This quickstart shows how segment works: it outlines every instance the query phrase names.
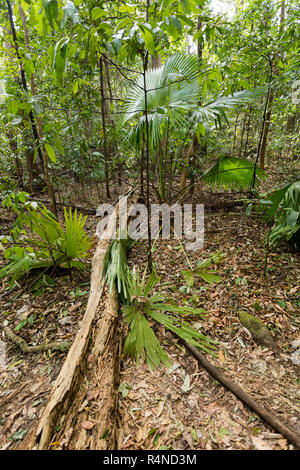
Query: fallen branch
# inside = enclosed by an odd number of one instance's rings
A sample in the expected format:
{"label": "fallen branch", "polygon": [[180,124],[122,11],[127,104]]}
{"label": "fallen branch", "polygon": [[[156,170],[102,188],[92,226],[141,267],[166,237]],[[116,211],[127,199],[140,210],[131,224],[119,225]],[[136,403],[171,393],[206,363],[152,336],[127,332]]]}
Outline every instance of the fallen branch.
{"label": "fallen branch", "polygon": [[[77,210],[83,213],[92,214],[92,215],[96,215],[96,208],[91,208],[75,204],[71,205],[59,202],[56,202],[56,205],[61,207],[70,208],[73,210]],[[32,198],[32,202],[39,202],[49,206],[50,204],[49,200],[47,200],[39,198]],[[131,187],[125,192],[126,193],[122,196],[124,197],[128,196],[135,188]],[[119,197],[117,200],[112,203],[112,205],[116,205],[117,201],[118,203]]]}
{"label": "fallen branch", "polygon": [[[56,205],[62,207],[71,208],[72,210],[76,210],[75,209],[83,213],[87,213],[90,214],[95,215],[96,209],[73,204],[74,205],[69,205],[64,203],[56,202]],[[50,204],[49,200],[46,200],[38,198],[34,198],[31,202],[39,202],[47,206],[51,205]]]}
{"label": "fallen branch", "polygon": [[226,387],[240,399],[244,403],[253,410],[270,426],[281,434],[298,449],[300,449],[300,434],[290,429],[283,423],[271,412],[260,405],[249,395],[244,391],[227,376],[216,367],[210,363],[200,351],[194,347],[184,342],[185,347],[198,359],[201,364],[212,376]]}
{"label": "fallen branch", "polygon": [[7,325],[4,329],[5,335],[14,343],[20,348],[23,353],[27,354],[44,352],[50,349],[55,350],[59,350],[63,351],[70,348],[71,344],[70,342],[56,342],[44,343],[39,345],[29,346],[24,339],[16,335]]}

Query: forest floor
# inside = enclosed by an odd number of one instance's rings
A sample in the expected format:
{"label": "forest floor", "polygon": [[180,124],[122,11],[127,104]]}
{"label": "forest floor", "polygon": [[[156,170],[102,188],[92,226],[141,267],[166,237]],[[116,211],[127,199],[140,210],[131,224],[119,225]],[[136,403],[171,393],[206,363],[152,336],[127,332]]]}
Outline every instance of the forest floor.
{"label": "forest floor", "polygon": [[[210,285],[197,278],[193,290],[188,292],[179,271],[187,269],[186,259],[178,240],[158,240],[152,257],[163,285],[160,290],[169,295],[177,304],[201,307],[208,311],[204,319],[191,318],[191,322],[205,334],[218,342],[218,357],[209,356],[209,360],[221,369],[263,406],[267,407],[294,430],[300,431],[299,410],[299,365],[295,365],[293,343],[299,339],[299,298],[300,256],[284,245],[270,253],[266,280],[263,276],[265,257],[264,241],[267,227],[256,213],[245,217],[245,207],[237,207],[229,212],[222,210],[205,214],[205,237],[203,249],[196,252],[187,252],[191,265],[221,249],[227,256],[216,268],[223,279],[219,284]],[[120,431],[118,449],[293,449],[292,445],[282,436],[268,426],[252,411],[206,372],[174,336],[162,327],[156,327],[155,331],[174,364],[169,370],[164,368],[151,371],[147,365],[138,365],[128,358],[122,361],[119,399]],[[74,273],[72,281],[65,272],[52,281],[46,277],[32,290],[28,290],[28,282],[6,296],[7,283],[3,285],[0,295],[0,326],[9,326],[30,345],[51,341],[73,341],[84,313],[89,291],[90,273]],[[0,338],[0,449],[18,449],[36,424],[43,411],[51,390],[66,356],[66,352],[51,352],[25,355],[2,334]],[[238,310],[245,310],[261,319],[269,328],[281,352],[280,356],[253,341],[238,319]],[[129,264],[144,269],[146,264],[146,243],[137,243],[129,253]],[[234,196],[202,191],[187,202],[201,203],[208,201],[220,203],[229,200]],[[97,219],[93,216],[89,216],[87,222],[88,233],[94,235]],[[55,442],[53,448],[58,449],[65,448],[63,443]],[[90,400],[98,399],[90,393]]]}

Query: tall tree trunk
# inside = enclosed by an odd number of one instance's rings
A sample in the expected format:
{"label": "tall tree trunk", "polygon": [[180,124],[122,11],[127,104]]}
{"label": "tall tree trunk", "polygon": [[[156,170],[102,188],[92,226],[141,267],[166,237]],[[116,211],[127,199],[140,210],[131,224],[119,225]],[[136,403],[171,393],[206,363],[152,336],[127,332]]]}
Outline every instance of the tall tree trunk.
{"label": "tall tree trunk", "polygon": [[[36,164],[34,164],[34,152],[29,152],[29,155],[26,150],[26,167],[28,175],[29,183],[29,188],[30,192],[33,192],[33,182],[34,178],[38,175],[38,169]],[[12,51],[12,46],[9,37],[12,33],[3,25],[3,29],[6,35],[5,38],[5,47],[9,63],[14,63],[14,54]],[[12,151],[14,147],[14,142],[11,146],[11,139],[17,138],[13,134],[10,130],[8,133],[9,144]],[[21,164],[22,166],[22,160],[21,162],[18,157],[18,162],[16,162],[17,170]],[[25,130],[25,126],[21,122],[21,127]],[[26,149],[28,147],[25,142]],[[23,137],[25,135],[23,132]],[[34,147],[34,141],[33,144]],[[22,181],[23,184],[23,178]]]}
{"label": "tall tree trunk", "polygon": [[185,167],[182,172],[180,182],[180,191],[182,192],[185,190],[187,177],[187,168],[190,162],[194,149],[193,140],[192,142],[189,146],[185,148]]}
{"label": "tall tree trunk", "polygon": [[[48,169],[48,157],[45,148],[43,152],[40,144],[40,137],[38,133],[36,125],[34,116],[32,110],[29,113],[32,130],[39,157],[43,167],[44,175],[46,184],[48,191],[50,206],[53,213],[57,215],[56,203],[54,193],[50,179]],[[27,83],[25,73],[21,59],[19,54],[16,33],[13,18],[12,10],[11,5],[9,0],[6,0],[8,10],[8,14],[12,32],[13,40],[17,58],[19,62],[20,66],[20,70],[22,86],[24,91],[28,91]],[[24,37],[28,42],[28,33],[25,21]],[[26,43],[26,47],[28,47],[30,43]],[[25,38],[27,33],[27,39]]]}
{"label": "tall tree trunk", "polygon": [[[118,143],[116,136],[116,128],[114,119],[112,113],[111,114],[108,106],[108,119],[112,127],[114,134],[113,140],[114,142],[115,151],[118,156],[118,185],[121,186],[122,182],[122,178],[123,166],[121,161],[120,160],[119,150]],[[109,94],[110,102],[112,106],[113,103],[113,96],[110,77],[109,69],[109,65],[107,60],[104,61],[106,74],[107,87]]]}
{"label": "tall tree trunk", "polygon": [[[148,268],[151,273],[152,271],[152,260],[151,237],[151,229],[150,222],[151,224],[150,213],[150,180],[149,161],[150,157],[149,134],[148,106],[148,101],[146,79],[146,73],[148,68],[149,56],[149,52],[146,50],[143,57],[143,86],[144,90],[145,110],[145,128],[146,132],[145,139],[146,168],[146,195],[147,217],[147,224],[148,246]],[[150,0],[146,0],[146,23],[149,19],[149,5]]]}
{"label": "tall tree trunk", "polygon": [[260,150],[259,158],[260,164],[260,166],[263,170],[265,167],[265,156],[267,144],[267,140],[269,132],[271,116],[272,103],[274,98],[274,89],[272,88],[271,87],[270,91],[267,110],[266,117],[264,124],[264,128]]}
{"label": "tall tree trunk", "polygon": [[[44,176],[47,188],[49,199],[51,211],[57,216],[57,209],[55,195],[51,181],[49,173],[48,161],[48,157],[44,142],[42,143],[42,161]],[[29,36],[26,21],[25,14],[20,1],[19,2],[19,11],[22,22],[26,47],[29,53],[31,49],[30,47]],[[43,123],[41,117],[37,114],[37,120],[39,137],[40,141],[43,141],[43,127]],[[32,72],[30,83],[32,96],[36,96],[37,95],[34,75]]]}
{"label": "tall tree trunk", "polygon": [[100,90],[101,96],[102,104],[101,102],[102,118],[103,141],[103,146],[105,166],[105,178],[106,194],[107,198],[110,198],[109,178],[108,157],[107,146],[106,123],[106,112],[105,107],[106,109],[105,98],[104,82],[103,71],[103,58],[100,58],[99,62]]}
{"label": "tall tree trunk", "polygon": [[160,55],[156,55],[158,56],[151,56],[151,68],[156,69],[154,68],[159,68],[161,65],[161,59]]}
{"label": "tall tree trunk", "polygon": [[249,109],[249,111],[247,127],[246,138],[244,152],[245,157],[247,155],[248,147],[249,137],[250,129],[251,117],[252,107],[250,104]]}
{"label": "tall tree trunk", "polygon": [[[186,148],[185,153],[185,165],[182,172],[180,183],[180,191],[184,191],[186,184],[187,176],[187,172],[189,165],[193,162],[194,158],[193,158],[200,146],[199,143],[198,138],[196,134],[194,134],[192,144]],[[197,24],[198,39],[197,44],[198,66],[199,72],[200,74],[203,58],[203,40],[202,35],[200,38],[200,33],[202,26],[202,20],[201,15],[198,15]],[[192,194],[194,187],[194,176],[192,172],[191,179],[190,191]],[[197,104],[201,107],[201,100],[199,100]],[[202,13],[202,7],[201,10]]]}
{"label": "tall tree trunk", "polygon": [[288,115],[287,120],[286,129],[286,133],[291,134],[294,130],[297,117],[297,110],[295,113],[291,114]]}
{"label": "tall tree trunk", "polygon": [[243,142],[244,135],[246,123],[246,115],[245,113],[244,117],[242,129],[241,136],[239,152],[239,156],[241,159],[242,154]]}
{"label": "tall tree trunk", "polygon": [[11,153],[14,158],[16,169],[16,175],[19,183],[19,187],[23,190],[24,188],[23,177],[23,173],[22,164],[19,157],[18,153],[17,138],[15,134],[11,129],[7,133],[8,140]]}
{"label": "tall tree trunk", "polygon": [[238,122],[239,114],[237,114],[235,122],[234,132],[233,145],[232,149],[232,153],[234,156],[235,145],[237,137],[237,126]]}
{"label": "tall tree trunk", "polygon": [[140,176],[140,184],[141,190],[140,188],[140,193],[143,198],[144,195],[144,170],[145,162],[144,164],[145,152],[145,143],[144,134],[142,138],[141,157]]}

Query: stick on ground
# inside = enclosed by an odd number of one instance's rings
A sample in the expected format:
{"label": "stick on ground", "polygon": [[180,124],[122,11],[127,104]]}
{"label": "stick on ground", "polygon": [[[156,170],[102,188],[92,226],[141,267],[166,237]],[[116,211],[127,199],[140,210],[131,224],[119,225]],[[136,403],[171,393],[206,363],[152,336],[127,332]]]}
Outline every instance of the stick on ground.
{"label": "stick on ground", "polygon": [[210,363],[198,349],[184,342],[186,349],[190,351],[206,370],[217,380],[221,383],[239,398],[244,403],[253,410],[270,426],[281,434],[298,449],[300,449],[300,434],[295,431],[290,429],[271,412],[256,402],[249,394],[244,391],[227,376],[216,367]]}
{"label": "stick on ground", "polygon": [[45,343],[38,345],[30,346],[26,343],[24,339],[16,335],[7,325],[4,329],[5,335],[14,343],[20,348],[22,352],[27,354],[44,352],[50,349],[63,351],[63,350],[67,349],[71,346],[71,342],[55,342]]}

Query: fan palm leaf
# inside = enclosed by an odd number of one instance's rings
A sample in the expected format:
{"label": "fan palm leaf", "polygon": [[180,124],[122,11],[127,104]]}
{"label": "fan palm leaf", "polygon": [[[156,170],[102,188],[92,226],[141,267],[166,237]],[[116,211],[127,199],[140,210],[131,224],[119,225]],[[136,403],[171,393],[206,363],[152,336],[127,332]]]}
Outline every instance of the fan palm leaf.
{"label": "fan palm leaf", "polygon": [[263,170],[254,167],[253,163],[245,159],[233,157],[220,157],[214,165],[206,171],[202,177],[209,186],[228,189],[250,189],[252,184],[255,170],[256,177],[263,178],[264,174]]}
{"label": "fan palm leaf", "polygon": [[141,279],[139,273],[134,270],[128,273],[128,284],[129,288],[131,305],[125,305],[121,308],[125,319],[129,324],[129,332],[124,344],[124,353],[135,358],[139,361],[145,359],[151,368],[159,367],[163,364],[169,366],[171,363],[166,353],[164,352],[149,323],[152,320],[164,326],[186,342],[207,352],[214,355],[214,351],[216,342],[201,333],[181,317],[184,315],[193,315],[202,316],[207,312],[202,309],[183,306],[173,305],[165,302],[166,298],[161,294],[155,294],[151,295],[151,293],[159,281],[157,274],[153,271],[146,280],[145,273]]}
{"label": "fan palm leaf", "polygon": [[[161,137],[162,125],[166,118],[170,119],[175,127],[187,127],[187,120],[195,126],[200,123],[220,120],[220,117],[225,117],[224,109],[230,109],[237,105],[248,103],[265,93],[264,87],[236,92],[229,96],[221,96],[213,101],[201,106],[197,104],[199,96],[199,64],[197,56],[177,53],[169,57],[161,67],[147,71],[146,76],[147,114],[149,125],[149,141],[153,149],[158,147]],[[131,120],[135,121],[129,135],[130,140],[135,146],[140,146],[142,136],[145,131],[145,113],[146,107],[143,77],[141,76],[130,91],[123,109],[123,114],[119,121],[120,126]]]}

